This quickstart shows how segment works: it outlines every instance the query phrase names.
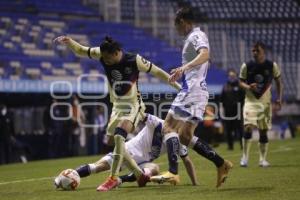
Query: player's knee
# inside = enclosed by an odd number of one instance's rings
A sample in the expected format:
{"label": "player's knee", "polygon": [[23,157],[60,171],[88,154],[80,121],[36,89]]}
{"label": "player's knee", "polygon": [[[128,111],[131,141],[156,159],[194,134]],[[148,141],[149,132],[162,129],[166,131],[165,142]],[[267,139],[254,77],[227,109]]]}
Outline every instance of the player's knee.
{"label": "player's knee", "polygon": [[162,129],[163,136],[164,135],[165,135],[172,132],[172,129],[167,125],[165,123]]}
{"label": "player's knee", "polygon": [[185,133],[187,134],[180,134],[179,137],[180,143],[185,145],[188,146],[192,138],[192,136],[193,135],[189,134]]}
{"label": "player's knee", "polygon": [[244,132],[252,132],[254,128],[250,123],[249,125],[245,125],[244,128]]}
{"label": "player's knee", "polygon": [[259,139],[259,143],[268,143],[268,138],[267,134],[260,134]]}
{"label": "player's knee", "polygon": [[252,129],[246,129],[246,127],[243,134],[243,138],[247,140],[247,139],[251,139],[252,137]]}
{"label": "player's knee", "polygon": [[127,138],[127,134],[128,134],[126,130],[120,127],[118,127],[116,128],[114,133],[115,137],[118,136],[120,136],[124,138]]}

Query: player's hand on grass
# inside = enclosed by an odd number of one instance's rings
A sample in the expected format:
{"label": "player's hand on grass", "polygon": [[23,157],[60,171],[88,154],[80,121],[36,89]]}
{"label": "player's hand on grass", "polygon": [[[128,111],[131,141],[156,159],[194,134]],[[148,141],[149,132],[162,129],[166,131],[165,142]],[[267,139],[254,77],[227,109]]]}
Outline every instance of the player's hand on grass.
{"label": "player's hand on grass", "polygon": [[66,36],[60,36],[56,38],[52,41],[56,44],[61,44],[66,45],[70,43],[71,39],[70,37]]}
{"label": "player's hand on grass", "polygon": [[169,79],[170,84],[171,83],[174,83],[179,79],[181,78],[184,72],[184,66],[176,68],[172,70],[171,71],[171,75]]}

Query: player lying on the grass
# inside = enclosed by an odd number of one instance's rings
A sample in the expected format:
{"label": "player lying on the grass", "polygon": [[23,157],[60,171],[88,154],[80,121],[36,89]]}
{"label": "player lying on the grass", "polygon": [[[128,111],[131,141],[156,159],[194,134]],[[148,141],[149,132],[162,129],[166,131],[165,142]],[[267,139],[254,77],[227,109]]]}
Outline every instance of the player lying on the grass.
{"label": "player lying on the grass", "polygon": [[[138,164],[141,169],[148,175],[153,176],[159,174],[159,166],[151,161],[156,159],[160,156],[165,153],[166,149],[161,130],[162,128],[163,120],[153,115],[147,114],[145,118],[145,125],[143,129],[137,134],[137,136],[125,143],[125,147],[128,152],[132,157]],[[111,169],[113,158],[112,153],[109,153],[96,162],[95,163],[83,165],[77,168],[76,170],[81,178],[86,177],[94,173],[99,173]],[[198,184],[197,180],[194,166],[188,155],[188,152],[186,146],[181,145],[180,150],[180,156],[182,159],[188,174],[194,186]],[[131,182],[136,181],[136,176],[132,173],[127,175],[121,176],[117,178],[118,184],[119,185],[124,182]],[[59,187],[60,183],[56,178],[55,182],[55,186]],[[127,164],[125,161],[122,167]]]}
{"label": "player lying on the grass", "polygon": [[[112,114],[111,114],[107,130],[107,136],[109,137],[109,141],[114,141],[115,145],[113,156],[113,160],[111,168],[111,173],[107,180],[98,188],[102,191],[107,191],[112,189],[118,185],[117,178],[119,174],[119,170],[124,160],[128,163],[128,167],[132,170],[138,179],[139,184],[142,185],[146,183],[149,177],[145,176],[138,166],[131,157],[125,148],[125,140],[127,137],[128,133],[133,132],[138,122],[142,120],[144,116],[145,108],[142,98],[138,89],[138,79],[140,71],[149,73],[163,81],[168,82],[169,75],[164,71],[145,59],[139,55],[130,53],[122,49],[120,44],[109,37],[106,37],[99,47],[87,47],[78,43],[69,37],[65,36],[60,36],[53,41],[62,44],[66,46],[74,52],[78,56],[94,59],[101,62],[108,80],[108,85],[110,96],[110,100],[113,104]],[[181,89],[179,83],[171,83],[171,85],[177,89]]]}

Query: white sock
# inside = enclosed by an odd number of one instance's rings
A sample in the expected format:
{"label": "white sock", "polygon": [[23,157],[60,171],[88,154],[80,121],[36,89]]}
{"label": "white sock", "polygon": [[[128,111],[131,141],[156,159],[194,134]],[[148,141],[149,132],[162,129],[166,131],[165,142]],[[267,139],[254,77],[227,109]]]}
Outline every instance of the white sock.
{"label": "white sock", "polygon": [[88,164],[88,165],[90,169],[91,174],[96,173],[96,165],[94,164]]}
{"label": "white sock", "polygon": [[244,137],[242,141],[243,145],[243,159],[247,160],[247,162],[249,158],[249,154],[251,145],[251,140],[249,139],[245,139]]}
{"label": "white sock", "polygon": [[195,136],[193,136],[188,146],[189,148],[193,149],[193,148],[198,140],[199,138]]}
{"label": "white sock", "polygon": [[120,168],[123,162],[124,157],[125,145],[125,139],[124,137],[119,135],[115,135],[114,137],[115,145],[113,155],[113,160],[111,168],[111,172],[110,176],[117,177],[119,174]]}
{"label": "white sock", "polygon": [[261,161],[265,161],[267,156],[268,147],[268,143],[259,143],[259,154],[260,156],[259,160]]}

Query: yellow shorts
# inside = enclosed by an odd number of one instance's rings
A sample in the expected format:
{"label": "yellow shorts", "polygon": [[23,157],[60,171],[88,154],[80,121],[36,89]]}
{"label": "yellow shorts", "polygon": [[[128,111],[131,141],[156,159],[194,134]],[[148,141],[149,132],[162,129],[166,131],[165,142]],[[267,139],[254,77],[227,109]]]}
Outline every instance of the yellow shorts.
{"label": "yellow shorts", "polygon": [[107,132],[107,136],[114,136],[115,127],[116,128],[120,121],[125,120],[129,120],[134,126],[135,129],[139,122],[139,121],[143,120],[144,115],[145,111],[145,106],[143,102],[144,101],[138,101],[134,103],[122,103],[114,104],[112,110],[112,111],[109,122],[108,121]]}
{"label": "yellow shorts", "polygon": [[272,125],[272,120],[271,122],[272,114],[272,110],[271,103],[264,104],[260,103],[257,103],[245,102],[243,114],[244,120],[244,125],[248,125],[250,124],[255,126],[259,129],[264,130],[268,129],[267,130],[271,129]]}

